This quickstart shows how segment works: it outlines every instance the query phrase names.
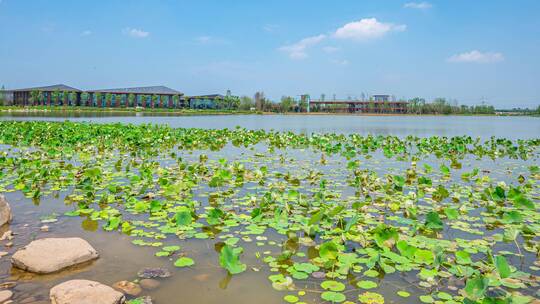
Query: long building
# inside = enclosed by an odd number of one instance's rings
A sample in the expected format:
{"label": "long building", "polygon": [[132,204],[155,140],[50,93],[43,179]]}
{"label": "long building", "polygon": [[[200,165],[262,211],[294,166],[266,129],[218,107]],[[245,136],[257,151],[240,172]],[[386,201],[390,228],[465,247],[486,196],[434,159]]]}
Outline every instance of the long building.
{"label": "long building", "polygon": [[2,92],[5,98],[11,105],[26,106],[75,106],[98,107],[133,107],[156,108],[215,108],[217,98],[222,100],[225,96],[219,94],[196,96],[189,97],[178,91],[165,86],[155,86],[90,90],[82,90],[62,84],[47,86],[9,90]]}
{"label": "long building", "polygon": [[379,101],[375,100],[369,101],[345,100],[331,100],[327,101],[317,100],[312,100],[310,103],[311,111],[330,112],[365,113],[378,113],[399,114],[406,113],[407,111],[408,102],[404,101]]}

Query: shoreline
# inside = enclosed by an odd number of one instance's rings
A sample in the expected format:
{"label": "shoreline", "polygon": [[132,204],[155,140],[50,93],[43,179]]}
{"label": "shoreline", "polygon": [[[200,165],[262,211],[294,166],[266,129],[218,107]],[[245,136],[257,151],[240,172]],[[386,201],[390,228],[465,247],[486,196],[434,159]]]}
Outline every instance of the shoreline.
{"label": "shoreline", "polygon": [[51,114],[58,113],[75,114],[84,113],[93,114],[91,113],[124,114],[133,114],[154,115],[165,114],[169,116],[194,116],[217,115],[269,115],[312,116],[378,116],[382,117],[389,116],[402,116],[406,117],[427,116],[513,116],[540,117],[540,114],[509,113],[503,114],[499,113],[491,114],[432,114],[419,114],[405,113],[401,114],[395,113],[357,113],[335,112],[285,112],[281,113],[277,112],[267,112],[244,110],[213,110],[195,109],[184,110],[170,109],[171,110],[144,108],[140,109],[132,108],[105,108],[83,107],[56,107],[52,108],[48,107],[26,107],[0,106],[0,114],[7,113],[25,114],[36,113],[42,114],[51,113]]}

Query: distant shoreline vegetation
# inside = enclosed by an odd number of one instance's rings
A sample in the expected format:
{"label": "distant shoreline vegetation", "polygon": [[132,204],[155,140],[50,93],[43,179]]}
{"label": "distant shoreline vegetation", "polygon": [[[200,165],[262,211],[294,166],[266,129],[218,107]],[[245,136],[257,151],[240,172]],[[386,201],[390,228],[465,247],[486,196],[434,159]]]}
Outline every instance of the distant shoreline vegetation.
{"label": "distant shoreline vegetation", "polygon": [[[153,113],[167,113],[181,115],[196,115],[259,114],[318,114],[389,115],[527,115],[536,116],[540,115],[540,105],[535,109],[497,109],[493,106],[483,103],[479,105],[460,105],[455,101],[449,101],[444,98],[437,98],[430,102],[418,97],[407,100],[397,100],[389,95],[375,95],[369,98],[340,100],[338,99],[326,100],[324,93],[319,100],[311,100],[310,95],[303,95],[299,100],[289,96],[284,96],[277,102],[266,98],[264,92],[257,92],[253,97],[245,96],[232,96],[229,90],[225,96],[217,94],[210,99],[204,99],[204,103],[200,105],[198,97],[187,97],[178,95],[168,96],[137,94],[94,93],[70,91],[58,91],[46,92],[38,90],[29,91],[23,94],[24,102],[7,101],[5,90],[0,90],[0,112],[85,112],[132,113],[136,112]],[[382,101],[377,96],[385,97]]]}
{"label": "distant shoreline vegetation", "polygon": [[291,115],[345,115],[368,116],[427,116],[438,115],[442,116],[449,115],[472,116],[540,116],[540,108],[535,110],[527,109],[495,109],[487,111],[480,111],[473,107],[474,111],[468,110],[467,111],[452,109],[449,113],[448,111],[440,112],[420,110],[415,112],[397,113],[356,113],[323,111],[300,112],[292,111],[266,111],[252,110],[230,109],[178,109],[156,108],[143,108],[123,107],[119,108],[115,107],[105,108],[76,106],[6,106],[0,105],[0,115],[8,113],[19,114],[26,114],[37,113],[41,114],[68,113],[104,113],[134,115],[138,113],[162,115],[185,116],[194,115],[274,115],[278,114]]}

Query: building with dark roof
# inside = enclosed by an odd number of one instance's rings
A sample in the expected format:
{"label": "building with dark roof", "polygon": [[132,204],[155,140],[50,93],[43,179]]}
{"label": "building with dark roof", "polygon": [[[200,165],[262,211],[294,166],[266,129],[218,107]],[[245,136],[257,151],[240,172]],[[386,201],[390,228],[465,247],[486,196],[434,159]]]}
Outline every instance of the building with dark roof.
{"label": "building with dark roof", "polygon": [[183,108],[188,105],[184,97],[182,92],[163,86],[155,86],[124,88],[89,90],[83,91],[79,89],[62,84],[57,85],[19,89],[4,91],[9,95],[13,105],[28,106],[78,106],[101,107],[136,107]]}
{"label": "building with dark roof", "polygon": [[125,106],[129,107],[172,108],[184,108],[186,105],[182,92],[163,86],[148,86],[146,87],[118,88],[114,89],[108,89],[92,90],[86,91],[89,95],[87,106],[110,107],[116,107]]}
{"label": "building with dark roof", "polygon": [[9,100],[10,99],[14,105],[46,105],[45,101],[49,101],[54,98],[54,99],[62,101],[68,99],[76,99],[80,94],[81,90],[62,84],[58,84],[56,85],[37,87],[18,89],[6,91],[10,96]]}

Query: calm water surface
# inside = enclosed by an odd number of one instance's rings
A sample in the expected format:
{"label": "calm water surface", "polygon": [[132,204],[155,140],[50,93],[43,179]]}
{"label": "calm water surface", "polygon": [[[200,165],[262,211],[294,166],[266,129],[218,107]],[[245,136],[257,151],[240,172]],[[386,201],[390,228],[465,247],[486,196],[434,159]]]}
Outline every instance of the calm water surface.
{"label": "calm water surface", "polygon": [[150,123],[157,124],[166,124],[176,128],[209,128],[216,129],[242,127],[249,129],[259,129],[308,133],[357,133],[364,134],[408,136],[406,135],[429,136],[435,135],[444,136],[450,136],[469,135],[475,137],[487,138],[493,136],[513,139],[538,138],[540,133],[540,117],[483,116],[367,116],[345,115],[225,115],[217,116],[213,115],[201,116],[156,116],[140,113],[127,113],[123,114],[111,113],[72,113],[68,114],[34,113],[5,113],[0,115],[0,120],[15,120],[82,121],[98,123],[121,123],[144,124]]}

